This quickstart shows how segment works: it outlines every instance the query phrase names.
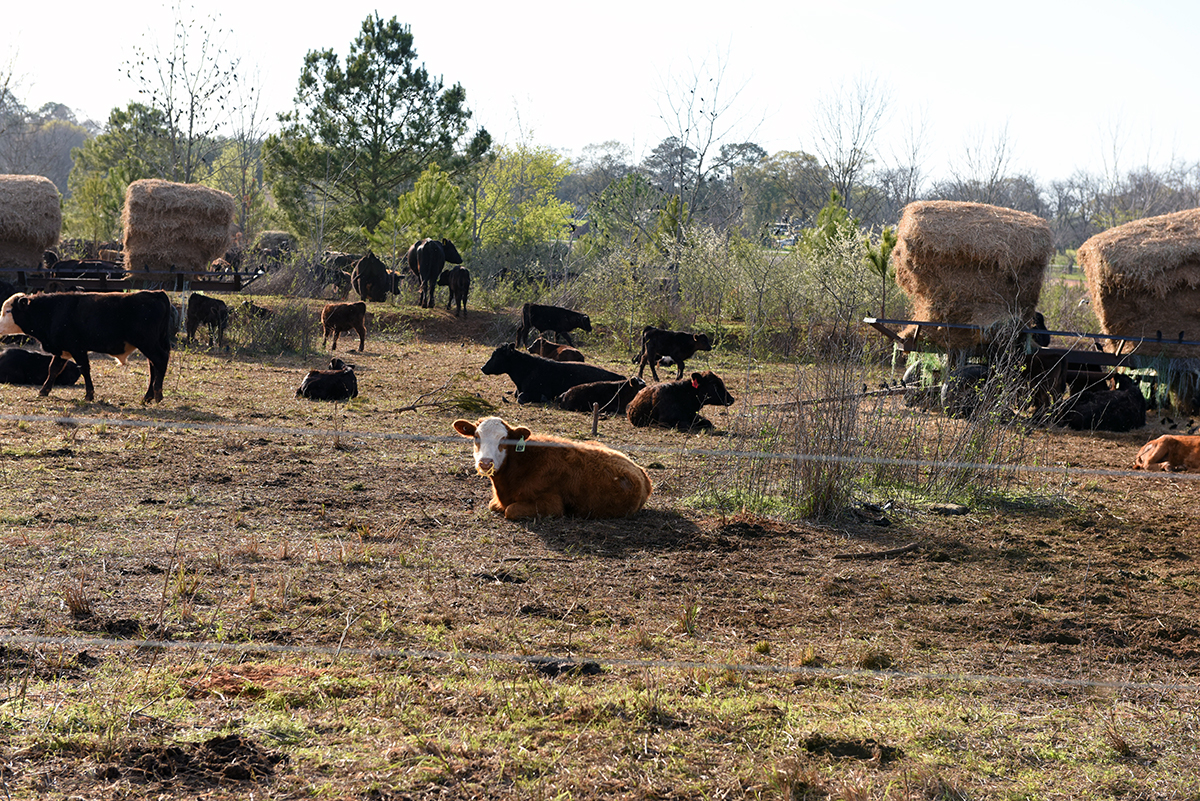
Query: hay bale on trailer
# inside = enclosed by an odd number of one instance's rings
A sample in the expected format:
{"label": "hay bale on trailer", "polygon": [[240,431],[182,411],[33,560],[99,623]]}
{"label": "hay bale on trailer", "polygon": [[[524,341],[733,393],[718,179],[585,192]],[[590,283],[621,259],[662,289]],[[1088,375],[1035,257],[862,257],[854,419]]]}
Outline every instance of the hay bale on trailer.
{"label": "hay bale on trailer", "polygon": [[[1182,332],[1184,340],[1200,341],[1200,208],[1133,221],[1113,228],[1089,238],[1077,251],[1077,258],[1086,276],[1092,308],[1104,334],[1155,338],[1160,331],[1164,340],[1177,340]],[[1200,359],[1200,347],[1174,346],[1144,343],[1135,349],[1140,356],[1165,356],[1172,359]],[[1131,343],[1109,343],[1104,347],[1111,352],[1131,352]]]}
{"label": "hay bale on trailer", "polygon": [[53,182],[41,176],[29,175],[0,175],[0,269],[36,270],[42,261],[44,252],[58,242],[62,224],[59,192]]}
{"label": "hay bale on trailer", "polygon": [[[1040,293],[1044,272],[1053,252],[1052,234],[1047,222],[1033,214],[985,204],[949,201],[912,202],[904,210],[897,231],[897,245],[892,251],[897,283],[912,301],[913,319],[990,327],[1015,319],[1027,324],[1031,321]],[[947,349],[971,349],[982,343],[979,330],[925,327],[921,332],[929,341]],[[899,334],[908,341],[914,340],[918,331],[911,325]]]}
{"label": "hay bale on trailer", "polygon": [[122,221],[124,232],[124,261],[126,270],[204,273],[212,261],[224,255],[232,243],[235,200],[227,193],[200,185],[175,183],[157,179],[147,179],[132,182],[127,189]]}

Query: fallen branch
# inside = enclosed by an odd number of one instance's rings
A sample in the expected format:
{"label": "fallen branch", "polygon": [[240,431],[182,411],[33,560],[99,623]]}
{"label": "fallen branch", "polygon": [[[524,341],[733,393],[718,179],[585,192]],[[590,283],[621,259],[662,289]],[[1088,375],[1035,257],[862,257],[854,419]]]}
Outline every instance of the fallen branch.
{"label": "fallen branch", "polygon": [[920,546],[920,542],[913,542],[907,545],[883,551],[858,553],[839,553],[834,555],[832,559],[839,560],[867,560],[882,559],[900,555],[915,550]]}

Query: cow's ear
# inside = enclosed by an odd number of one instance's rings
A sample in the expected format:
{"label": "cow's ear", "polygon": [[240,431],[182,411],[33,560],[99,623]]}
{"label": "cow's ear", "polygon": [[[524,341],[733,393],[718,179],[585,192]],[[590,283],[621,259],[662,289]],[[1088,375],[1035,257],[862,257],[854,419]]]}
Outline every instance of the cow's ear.
{"label": "cow's ear", "polygon": [[464,437],[470,438],[474,436],[476,431],[476,425],[464,419],[460,419],[453,422],[453,429],[459,434]]}
{"label": "cow's ear", "polygon": [[531,430],[526,427],[519,427],[517,428],[510,429],[510,434],[509,438],[514,439],[529,439],[532,434]]}

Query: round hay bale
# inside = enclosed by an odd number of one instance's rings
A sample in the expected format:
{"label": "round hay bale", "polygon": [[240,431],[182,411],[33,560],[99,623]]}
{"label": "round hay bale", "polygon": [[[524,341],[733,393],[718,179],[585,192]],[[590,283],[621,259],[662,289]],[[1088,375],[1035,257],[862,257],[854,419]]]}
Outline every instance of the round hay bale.
{"label": "round hay bale", "polygon": [[[1156,338],[1160,331],[1164,340],[1178,340],[1181,332],[1185,340],[1200,341],[1200,208],[1132,221],[1090,237],[1078,250],[1077,259],[1085,274],[1092,307],[1103,333],[1112,335]],[[1134,351],[1145,358],[1163,356],[1174,359],[1200,359],[1200,347],[1173,346],[1142,342]],[[1131,343],[1110,343],[1104,347],[1111,352],[1130,352],[1135,346]]]}
{"label": "round hay bale", "polygon": [[124,231],[124,257],[126,269],[133,271],[171,271],[203,273],[214,259],[222,257],[232,244],[235,208],[234,198],[227,193],[197,184],[183,184],[154,179],[131,182],[127,190],[122,220]]}
{"label": "round hay bale", "polygon": [[[912,302],[914,319],[989,327],[1015,319],[1025,324],[1031,321],[1040,293],[1044,272],[1054,251],[1050,226],[1036,215],[986,204],[948,201],[913,202],[905,208],[897,229],[897,244],[892,253],[897,283]],[[980,344],[981,331],[926,327],[921,332],[929,341],[948,349],[971,348]],[[915,325],[899,333],[910,340],[916,337]]]}
{"label": "round hay bale", "polygon": [[45,177],[33,175],[0,175],[0,268],[27,270],[37,269],[42,260],[44,251],[58,243],[62,221],[59,193],[54,183]]}

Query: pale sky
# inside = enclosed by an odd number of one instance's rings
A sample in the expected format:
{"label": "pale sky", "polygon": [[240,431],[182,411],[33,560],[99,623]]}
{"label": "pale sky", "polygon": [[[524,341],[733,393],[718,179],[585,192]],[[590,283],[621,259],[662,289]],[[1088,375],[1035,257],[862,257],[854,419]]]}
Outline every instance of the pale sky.
{"label": "pale sky", "polygon": [[[316,5],[209,0],[179,6],[183,17],[228,29],[227,50],[242,57],[243,71],[257,76],[268,116],[290,109],[305,53],[327,47],[344,57],[367,16],[375,12],[410,25],[419,59],[447,84],[462,83],[475,124],[486,127],[498,143],[532,142],[575,156],[588,144],[616,140],[629,147],[636,161],[675,130],[663,120],[667,88],[724,67],[723,95],[734,103],[719,121],[731,129],[728,142],[754,141],[768,151],[815,150],[813,115],[840,88],[872,79],[891,101],[877,148],[883,156],[898,151],[914,120],[926,122],[926,173],[944,177],[973,143],[987,148],[1006,133],[1012,172],[1032,173],[1043,185],[1081,169],[1099,173],[1110,167],[1115,151],[1119,169],[1200,161],[1200,119],[1194,50],[1200,27],[1200,3],[1109,0],[975,3],[867,0],[803,3],[750,0],[675,2],[437,2],[380,4],[347,0]],[[0,70],[13,73],[17,98],[33,109],[54,100],[102,124],[111,109],[136,100],[136,85],[124,76],[134,45],[167,47],[176,5],[155,0],[128,0],[118,5],[70,0],[48,4],[8,3],[0,33]]]}

